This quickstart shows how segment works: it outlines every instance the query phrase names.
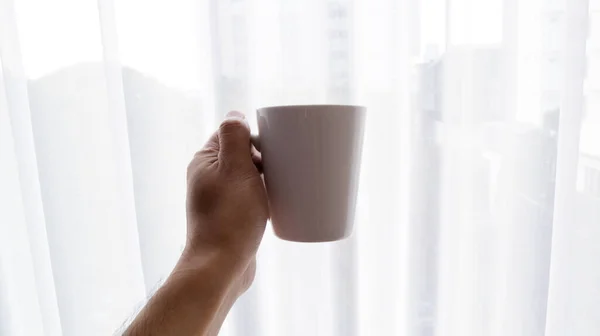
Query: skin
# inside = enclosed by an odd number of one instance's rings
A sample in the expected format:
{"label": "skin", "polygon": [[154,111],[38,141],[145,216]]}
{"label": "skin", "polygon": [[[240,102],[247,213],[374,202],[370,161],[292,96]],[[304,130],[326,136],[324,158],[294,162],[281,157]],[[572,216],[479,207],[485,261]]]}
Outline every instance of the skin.
{"label": "skin", "polygon": [[243,114],[236,112],[230,112],[217,130],[200,151],[196,153],[187,169],[187,240],[185,249],[174,269],[163,285],[149,301],[125,332],[126,336],[169,335],[217,335],[227,314],[238,297],[248,289],[254,279],[256,267],[256,253],[262,238],[269,215],[267,196],[260,170],[260,153],[251,145],[250,130]]}

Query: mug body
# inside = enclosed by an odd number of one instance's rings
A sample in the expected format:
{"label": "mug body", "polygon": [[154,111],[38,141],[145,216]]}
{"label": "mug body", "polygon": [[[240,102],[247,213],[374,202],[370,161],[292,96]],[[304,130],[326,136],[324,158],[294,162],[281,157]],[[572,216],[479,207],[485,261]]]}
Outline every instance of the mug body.
{"label": "mug body", "polygon": [[260,142],[265,181],[270,203],[272,225],[277,236],[286,240],[302,242],[319,242],[339,240],[351,235],[354,219],[360,168],[366,109],[360,106],[334,105],[306,105],[304,106],[282,106],[261,108],[257,112]]}

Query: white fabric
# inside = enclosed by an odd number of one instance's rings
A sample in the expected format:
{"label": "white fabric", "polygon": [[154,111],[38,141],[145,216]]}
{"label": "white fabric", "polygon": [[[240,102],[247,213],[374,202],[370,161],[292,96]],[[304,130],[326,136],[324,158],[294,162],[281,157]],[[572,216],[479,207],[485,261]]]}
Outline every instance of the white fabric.
{"label": "white fabric", "polygon": [[600,0],[210,0],[0,0],[0,335],[108,335],[119,329],[166,277],[181,251],[184,239],[185,166],[226,111],[236,109],[252,114],[255,108],[266,105],[316,103],[354,103],[368,106],[367,130],[355,232],[351,239],[333,244],[297,244],[276,240],[269,227],[259,254],[258,276],[251,290],[239,300],[222,329],[221,335],[286,335],[545,336],[600,335]]}

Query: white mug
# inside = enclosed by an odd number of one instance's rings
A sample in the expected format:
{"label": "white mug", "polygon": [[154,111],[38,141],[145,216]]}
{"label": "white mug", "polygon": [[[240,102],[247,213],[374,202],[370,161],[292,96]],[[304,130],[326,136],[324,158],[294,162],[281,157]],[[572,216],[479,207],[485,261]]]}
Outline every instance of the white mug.
{"label": "white mug", "polygon": [[279,106],[257,109],[260,148],[265,181],[270,207],[271,222],[276,235],[285,240],[301,242],[322,242],[339,240],[348,237],[352,232],[355,212],[366,112],[366,107],[339,105],[307,105],[303,106]]}

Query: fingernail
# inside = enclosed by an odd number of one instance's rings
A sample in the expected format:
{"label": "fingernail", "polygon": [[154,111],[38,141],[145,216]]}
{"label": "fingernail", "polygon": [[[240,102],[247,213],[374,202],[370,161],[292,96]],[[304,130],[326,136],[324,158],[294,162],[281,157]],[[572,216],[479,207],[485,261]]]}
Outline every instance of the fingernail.
{"label": "fingernail", "polygon": [[243,120],[245,119],[245,115],[242,113],[238,111],[231,111],[227,113],[225,117],[227,118],[225,119],[232,119]]}

